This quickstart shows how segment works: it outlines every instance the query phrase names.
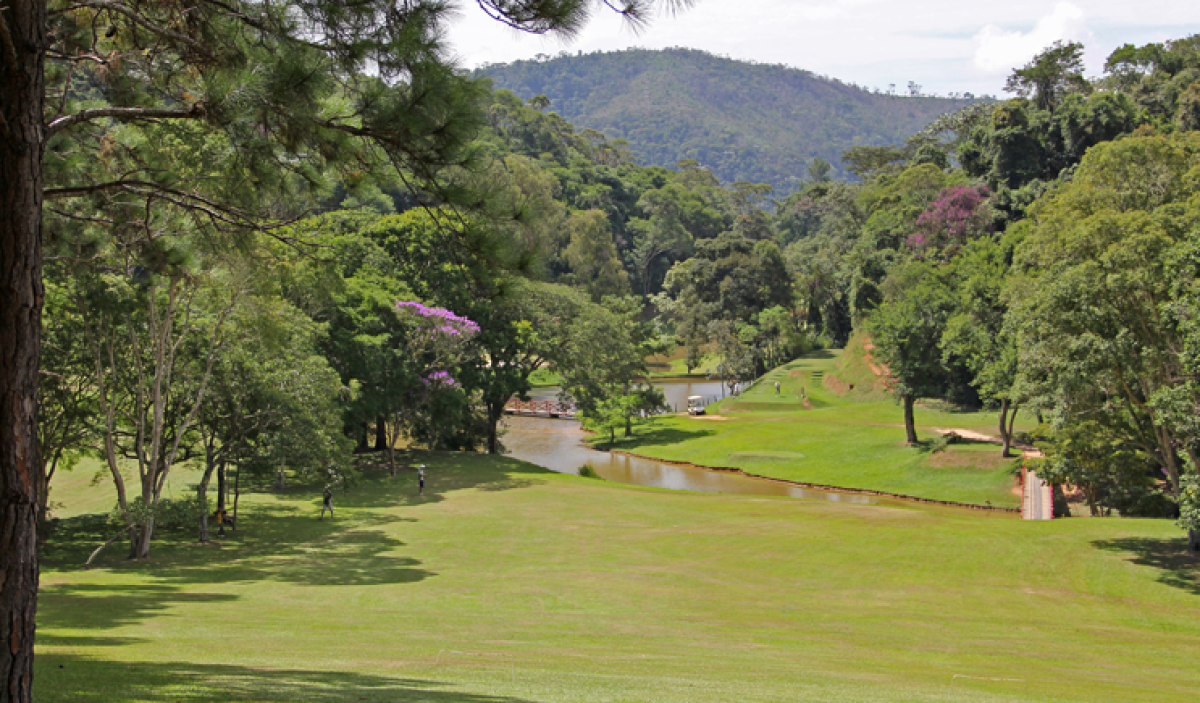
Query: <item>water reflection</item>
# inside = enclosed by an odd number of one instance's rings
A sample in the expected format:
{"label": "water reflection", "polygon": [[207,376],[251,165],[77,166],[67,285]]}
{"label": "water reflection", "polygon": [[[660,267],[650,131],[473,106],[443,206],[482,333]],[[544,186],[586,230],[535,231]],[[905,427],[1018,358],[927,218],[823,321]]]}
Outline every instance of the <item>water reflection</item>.
{"label": "water reflection", "polygon": [[[658,389],[662,390],[668,403],[674,411],[679,412],[685,411],[687,407],[687,397],[698,394],[706,399],[706,404],[710,404],[719,400],[729,394],[728,387],[719,381],[701,380],[683,380],[654,384]],[[534,400],[554,400],[558,398],[559,387],[542,387],[532,389],[529,393],[530,398]]]}
{"label": "water reflection", "polygon": [[[576,421],[546,418],[506,416],[505,423],[507,430],[503,440],[513,457],[562,473],[578,474],[581,467],[590,466],[600,477],[611,481],[681,490],[722,493],[789,496],[795,498],[863,503],[875,502],[871,496],[849,494],[803,488],[737,474],[669,464],[652,460],[618,455],[592,450],[580,441],[586,436]],[[688,390],[686,394],[701,394]]]}

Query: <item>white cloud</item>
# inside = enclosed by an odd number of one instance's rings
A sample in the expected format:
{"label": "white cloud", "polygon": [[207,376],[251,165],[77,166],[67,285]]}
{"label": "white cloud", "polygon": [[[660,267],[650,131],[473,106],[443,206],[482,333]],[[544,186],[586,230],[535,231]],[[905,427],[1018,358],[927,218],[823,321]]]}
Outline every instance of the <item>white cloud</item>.
{"label": "white cloud", "polygon": [[993,24],[986,25],[974,38],[976,45],[974,65],[986,73],[1006,73],[1015,67],[1024,65],[1039,52],[1057,41],[1077,41],[1087,43],[1091,38],[1083,10],[1071,3],[1061,2],[1056,5],[1051,13],[1040,18],[1030,32],[1006,31]]}
{"label": "white cloud", "polygon": [[448,30],[448,39],[465,67],[530,58],[540,53],[608,51],[635,46],[654,48],[686,46],[745,60],[789,65],[869,86],[905,85],[911,80],[936,93],[963,92],[999,94],[1008,71],[1021,66],[1057,39],[1085,42],[1087,75],[1100,74],[1106,55],[1125,42],[1141,44],[1200,32],[1200,3],[1169,0],[1007,0],[989,3],[937,0],[705,0],[676,16],[657,16],[644,33],[634,34],[610,11],[600,11],[574,41],[523,35],[488,18],[469,0],[456,0],[463,14]]}

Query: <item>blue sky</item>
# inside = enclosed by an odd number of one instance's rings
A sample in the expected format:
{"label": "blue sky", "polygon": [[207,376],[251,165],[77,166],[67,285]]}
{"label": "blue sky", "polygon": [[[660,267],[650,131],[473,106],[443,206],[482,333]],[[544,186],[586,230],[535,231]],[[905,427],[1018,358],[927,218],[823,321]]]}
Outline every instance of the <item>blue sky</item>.
{"label": "blue sky", "polygon": [[619,49],[633,47],[659,48],[677,46],[701,49],[732,58],[793,66],[873,88],[887,89],[890,83],[903,93],[910,80],[939,95],[954,92],[1001,95],[1005,76],[1057,39],[1084,42],[1089,73],[1099,75],[1107,54],[1124,43],[1142,44],[1200,33],[1200,3],[1189,0],[1087,1],[1039,2],[1012,0],[986,3],[940,0],[703,0],[676,16],[658,16],[648,29],[637,35],[610,13],[600,12],[574,41],[523,35],[487,19],[470,0],[463,0],[460,16],[447,32],[453,49],[464,67],[532,58],[538,54]]}

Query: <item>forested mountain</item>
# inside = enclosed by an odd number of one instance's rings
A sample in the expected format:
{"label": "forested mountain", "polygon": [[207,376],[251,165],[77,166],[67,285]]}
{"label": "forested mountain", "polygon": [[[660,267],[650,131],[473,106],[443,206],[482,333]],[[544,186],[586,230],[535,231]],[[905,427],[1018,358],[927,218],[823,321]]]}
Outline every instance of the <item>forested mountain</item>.
{"label": "forested mountain", "polygon": [[905,97],[876,93],[794,68],[737,61],[690,49],[632,50],[490,65],[475,72],[492,79],[496,88],[508,88],[524,99],[543,94],[550,99],[550,108],[580,128],[599,130],[611,138],[628,139],[635,156],[648,165],[673,166],[682,159],[693,158],[727,184],[739,180],[768,183],[785,192],[795,189],[815,157],[838,166],[841,153],[852,146],[898,144],[943,113],[963,108],[971,100],[928,97]]}

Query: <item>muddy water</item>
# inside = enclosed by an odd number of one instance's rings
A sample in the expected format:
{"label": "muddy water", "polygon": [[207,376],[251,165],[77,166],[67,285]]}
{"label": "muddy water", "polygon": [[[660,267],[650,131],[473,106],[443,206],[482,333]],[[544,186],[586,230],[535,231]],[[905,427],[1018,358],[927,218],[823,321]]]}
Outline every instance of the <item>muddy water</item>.
{"label": "muddy water", "polygon": [[681,490],[741,494],[778,495],[804,499],[868,503],[876,502],[873,497],[801,488],[733,473],[708,470],[695,467],[679,466],[651,460],[612,454],[591,449],[582,443],[585,434],[576,421],[546,418],[506,416],[505,423],[507,431],[502,440],[513,457],[562,473],[578,474],[582,466],[589,466],[604,480]]}

